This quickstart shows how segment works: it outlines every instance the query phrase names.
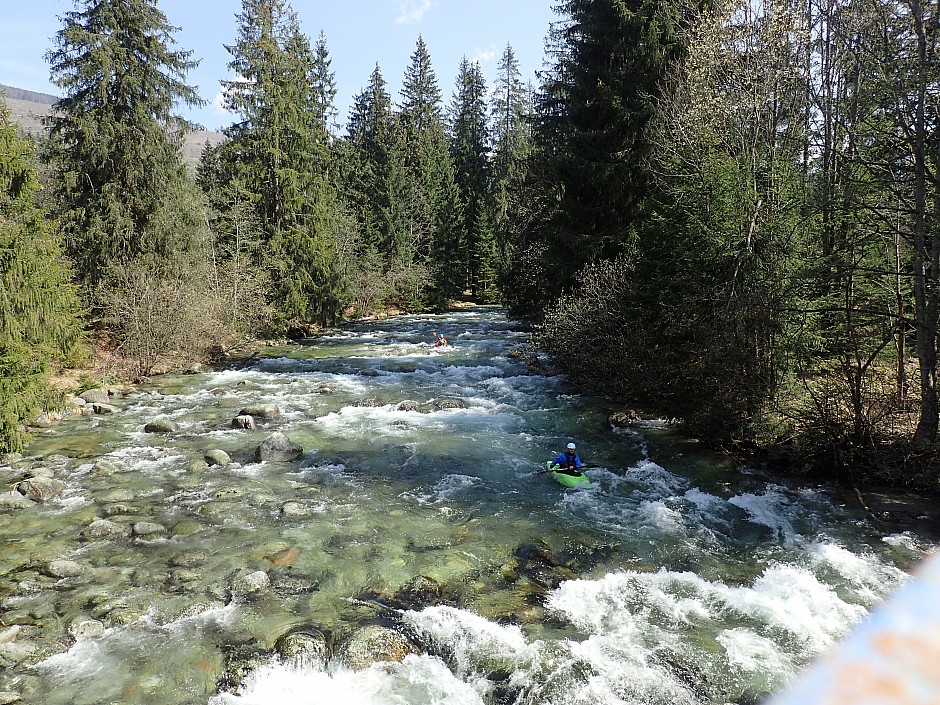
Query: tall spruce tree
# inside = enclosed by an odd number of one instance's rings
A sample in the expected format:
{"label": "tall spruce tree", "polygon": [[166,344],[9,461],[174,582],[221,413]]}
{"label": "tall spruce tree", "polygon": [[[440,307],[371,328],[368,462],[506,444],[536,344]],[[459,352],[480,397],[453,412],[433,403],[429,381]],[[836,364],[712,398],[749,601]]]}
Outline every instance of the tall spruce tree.
{"label": "tall spruce tree", "polygon": [[347,199],[357,216],[361,229],[363,245],[387,261],[403,247],[393,236],[389,221],[392,193],[391,175],[400,157],[401,150],[396,138],[396,120],[390,95],[378,64],[376,64],[366,87],[354,99],[347,127],[347,162],[344,178],[345,191]]}
{"label": "tall spruce tree", "polygon": [[[576,284],[578,273],[586,263],[599,258],[613,258],[633,244],[635,226],[650,185],[648,162],[650,148],[644,132],[653,115],[664,75],[683,53],[677,30],[681,15],[673,0],[564,0],[555,7],[563,19],[554,25],[548,43],[551,68],[542,74],[542,84],[536,99],[535,133],[538,155],[531,176],[537,182],[526,199],[538,208],[519,237],[517,280],[533,276],[538,280],[552,279],[552,287],[514,291],[516,311],[539,314],[547,302],[541,299],[547,293],[550,299]],[[523,276],[522,270],[534,263],[536,271]]]}
{"label": "tall spruce tree", "polygon": [[486,229],[493,221],[485,212],[492,208],[490,155],[492,151],[487,114],[487,100],[485,80],[479,64],[463,57],[460,65],[450,109],[450,147],[456,181],[463,207],[461,226],[465,235],[465,250],[454,265],[466,267],[464,282],[474,296],[481,287],[481,278],[484,266],[480,258],[487,255],[490,248],[481,241],[491,241],[494,235]]}
{"label": "tall spruce tree", "polygon": [[51,224],[33,203],[37,189],[32,145],[17,136],[17,127],[11,121],[5,101],[0,95],[0,452],[20,450],[26,437],[23,427],[53,396],[48,384],[48,373],[52,364],[66,359],[78,349],[81,333],[81,311],[76,290],[70,281],[72,272],[62,253],[58,238]]}
{"label": "tall spruce tree", "polygon": [[[531,92],[523,83],[518,61],[511,45],[507,43],[497,68],[497,75],[491,97],[492,136],[495,154],[492,166],[492,182],[491,186],[493,243],[481,242],[481,249],[487,249],[491,258],[495,252],[496,260],[488,261],[484,268],[487,292],[493,292],[492,277],[498,282],[504,279],[510,257],[509,246],[513,240],[512,233],[522,228],[522,223],[528,222],[528,206],[522,194],[528,171],[528,165],[533,146],[529,117],[532,113]],[[502,282],[509,287],[513,285],[508,282]]]}
{"label": "tall spruce tree", "polygon": [[412,263],[428,268],[430,279],[430,305],[439,307],[462,292],[465,271],[457,259],[464,250],[463,238],[465,234],[459,216],[461,212],[460,194],[457,188],[442,115],[441,94],[426,45],[420,35],[403,81],[402,98],[399,120],[405,167],[401,192],[399,214],[405,217],[392,225],[407,241],[407,249]]}
{"label": "tall spruce tree", "polygon": [[187,171],[180,157],[181,134],[189,126],[172,112],[179,103],[194,106],[202,103],[195,90],[185,83],[185,76],[196,64],[190,51],[173,50],[173,28],[154,0],[78,0],[77,9],[66,13],[47,56],[54,82],[66,95],[56,103],[50,122],[53,150],[58,176],[63,227],[80,275],[92,285],[101,279],[107,268],[115,262],[144,255],[167,256],[173,252],[193,246],[192,233],[185,228],[169,227],[156,214],[185,207],[182,203],[168,204],[168,200],[190,190]]}
{"label": "tall spruce tree", "polygon": [[271,271],[275,285],[274,298],[287,326],[301,332],[306,323],[330,324],[338,318],[342,308],[342,282],[335,254],[335,240],[341,209],[329,170],[330,148],[327,126],[332,112],[333,88],[325,42],[319,48],[319,61],[302,31],[296,14],[284,0],[244,0],[239,22],[237,43],[227,48],[233,57],[229,65],[239,78],[224,83],[226,106],[242,118],[225,132],[230,139],[226,147],[227,158],[237,164],[237,171],[254,195],[267,248],[264,263]]}

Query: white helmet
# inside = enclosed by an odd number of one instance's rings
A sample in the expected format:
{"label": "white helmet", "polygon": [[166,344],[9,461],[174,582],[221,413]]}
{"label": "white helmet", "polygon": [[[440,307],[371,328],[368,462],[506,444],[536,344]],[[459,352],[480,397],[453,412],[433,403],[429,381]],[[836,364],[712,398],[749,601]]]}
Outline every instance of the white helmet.
{"label": "white helmet", "polygon": [[567,444],[567,449],[572,450],[576,450],[576,445],[572,442]]}

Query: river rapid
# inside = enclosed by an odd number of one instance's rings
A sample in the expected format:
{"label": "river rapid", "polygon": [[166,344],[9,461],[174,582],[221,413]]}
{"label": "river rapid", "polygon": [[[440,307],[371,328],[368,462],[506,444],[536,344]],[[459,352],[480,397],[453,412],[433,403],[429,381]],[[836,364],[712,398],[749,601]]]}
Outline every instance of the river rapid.
{"label": "river rapid", "polygon": [[[532,373],[513,353],[529,336],[499,310],[483,307],[437,316],[408,316],[344,327],[309,341],[266,351],[238,369],[159,378],[114,400],[114,414],[71,417],[34,441],[26,457],[0,464],[6,485],[40,470],[65,482],[66,490],[36,506],[0,508],[4,547],[0,560],[0,638],[0,702],[59,704],[344,705],[558,705],[755,703],[779,688],[868,615],[933,546],[923,535],[877,531],[855,504],[826,489],[792,489],[707,454],[659,419],[614,429],[607,420],[616,404],[571,393],[563,378]],[[568,491],[539,470],[572,439],[590,468],[591,489]],[[255,448],[277,430],[305,449],[293,462],[256,462]],[[245,406],[275,404],[281,415],[246,431],[230,425]],[[175,433],[144,433],[145,424],[160,417],[176,422]],[[232,464],[207,466],[201,459],[213,448],[227,451]],[[103,518],[119,529],[105,535],[88,527]],[[434,332],[444,332],[452,346],[433,349]],[[297,634],[306,638],[307,649],[285,646]]]}

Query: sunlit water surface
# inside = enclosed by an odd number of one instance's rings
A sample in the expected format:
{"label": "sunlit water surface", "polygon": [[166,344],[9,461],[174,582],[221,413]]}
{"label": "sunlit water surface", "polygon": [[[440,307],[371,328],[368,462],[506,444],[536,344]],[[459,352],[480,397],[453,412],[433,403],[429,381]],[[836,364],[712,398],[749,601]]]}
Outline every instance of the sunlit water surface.
{"label": "sunlit water surface", "polygon": [[[2,562],[5,613],[34,610],[67,647],[28,670],[23,702],[300,705],[477,704],[752,703],[779,687],[842,636],[900,583],[930,546],[914,534],[877,534],[855,508],[823,490],[792,490],[712,457],[674,435],[665,421],[647,421],[630,430],[614,430],[607,421],[613,402],[572,394],[562,378],[533,374],[511,354],[528,336],[496,309],[481,308],[440,316],[411,316],[352,326],[301,344],[271,350],[241,369],[156,380],[118,401],[119,414],[69,419],[29,449],[37,457],[56,452],[70,456],[67,493],[26,513],[0,516],[7,545]],[[340,657],[290,663],[266,655],[280,635],[301,627],[316,629],[338,645],[361,626],[392,625],[421,646],[421,652],[355,672]],[[576,440],[594,486],[586,491],[567,491],[538,470],[570,440]],[[168,529],[154,538],[87,539],[81,531],[110,506],[116,520],[157,522]],[[30,561],[69,558],[89,567],[86,575],[57,582],[51,605],[46,591],[29,592]],[[294,463],[256,463],[254,448],[277,429],[306,449]],[[235,694],[219,687],[228,652],[247,647],[263,654]],[[243,406],[274,403],[282,417],[249,431],[230,429],[231,420]],[[227,591],[236,572],[260,570],[270,573],[274,588],[233,600]],[[87,617],[103,621],[105,632],[69,640],[67,626]],[[191,465],[213,447],[228,451],[234,463],[224,468]],[[144,423],[158,417],[172,418],[180,429],[166,437],[143,433]],[[531,552],[553,558],[538,575],[514,568]],[[435,331],[443,331],[453,345],[439,352],[430,345]],[[422,601],[414,585],[432,586],[433,599]],[[100,471],[102,459],[114,464],[112,474]]]}

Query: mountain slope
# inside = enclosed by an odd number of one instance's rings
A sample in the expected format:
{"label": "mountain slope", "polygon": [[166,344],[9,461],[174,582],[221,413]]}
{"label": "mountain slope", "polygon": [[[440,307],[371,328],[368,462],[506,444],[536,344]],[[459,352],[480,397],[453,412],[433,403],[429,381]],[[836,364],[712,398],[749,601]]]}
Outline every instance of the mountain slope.
{"label": "mountain slope", "polygon": [[[0,84],[0,92],[5,93],[7,105],[11,112],[12,121],[25,133],[35,136],[41,136],[46,132],[41,119],[51,114],[53,104],[59,99],[55,96]],[[214,146],[224,140],[224,135],[218,132],[201,130],[186,135],[183,148],[184,161],[192,167],[197,163],[207,141]]]}

